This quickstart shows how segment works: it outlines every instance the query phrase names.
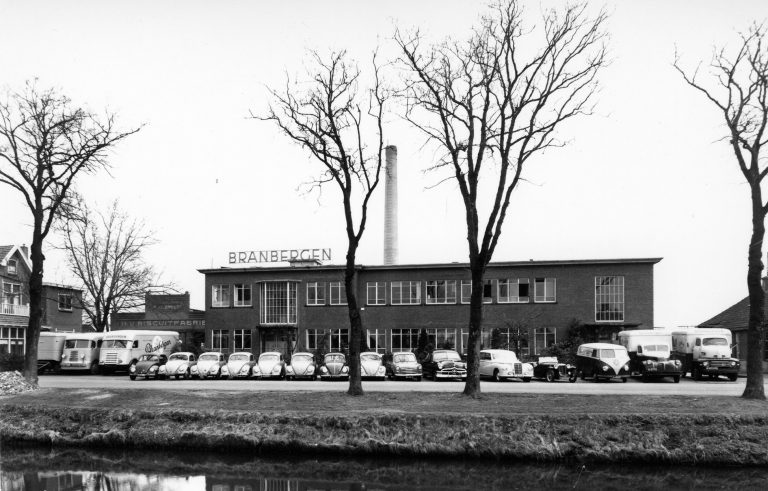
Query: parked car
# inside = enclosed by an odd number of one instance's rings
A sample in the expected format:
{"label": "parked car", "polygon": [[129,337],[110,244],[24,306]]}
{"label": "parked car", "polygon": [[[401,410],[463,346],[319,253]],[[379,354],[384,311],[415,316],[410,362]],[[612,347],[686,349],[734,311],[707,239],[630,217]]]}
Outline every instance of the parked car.
{"label": "parked car", "polygon": [[328,353],[324,356],[323,363],[320,368],[320,376],[321,380],[349,380],[349,368],[346,361],[345,355],[343,353],[334,352]]}
{"label": "parked car", "polygon": [[378,380],[382,381],[386,379],[386,368],[383,363],[382,357],[379,353],[373,352],[364,352],[360,354],[361,379]]}
{"label": "parked car", "polygon": [[556,357],[547,357],[541,356],[536,363],[533,364],[533,374],[534,378],[546,380],[548,382],[553,382],[557,380],[567,380],[572,383],[576,381],[577,377],[577,371],[575,366],[570,364],[560,363]]}
{"label": "parked car", "polygon": [[196,376],[201,379],[212,378],[221,379],[221,369],[226,363],[226,356],[220,352],[207,352],[202,354],[198,357],[198,361],[195,365],[191,367],[191,375]]}
{"label": "parked car", "polygon": [[513,351],[501,349],[486,349],[480,351],[479,364],[479,373],[480,377],[490,378],[495,381],[509,380],[515,378],[521,379],[525,382],[530,382],[533,376],[533,368],[531,364],[521,362]]}
{"label": "parked car", "polygon": [[161,378],[169,378],[174,377],[177,379],[183,378],[188,380],[191,376],[190,369],[196,362],[195,354],[190,352],[178,352],[170,355],[166,364],[161,366],[158,371]]}
{"label": "parked car", "polygon": [[245,379],[253,377],[253,368],[257,363],[255,356],[249,352],[236,352],[229,355],[226,365],[222,366],[222,378],[226,377],[231,380],[236,378]]}
{"label": "parked car", "polygon": [[310,380],[315,380],[317,373],[316,365],[313,354],[308,352],[297,352],[292,354],[290,364],[285,366],[286,373],[286,377],[291,380],[302,378],[306,378]]}
{"label": "parked car", "polygon": [[605,380],[609,380],[613,378],[621,378],[622,382],[626,382],[630,374],[629,357],[626,348],[620,345],[604,343],[589,343],[578,346],[576,365],[578,373],[582,380],[588,377],[592,377],[594,381]]}
{"label": "parked car", "polygon": [[443,379],[455,379],[466,380],[466,364],[461,359],[460,355],[454,350],[435,350],[429,354],[422,364],[422,370],[424,378],[430,378],[434,380]]}
{"label": "parked car", "polygon": [[418,363],[415,353],[404,351],[406,352],[394,352],[390,361],[386,362],[386,372],[390,379],[396,379],[400,378],[407,379],[413,379],[420,382],[422,375],[422,365]]}
{"label": "parked car", "polygon": [[154,379],[158,379],[158,369],[167,362],[167,356],[163,354],[148,353],[140,356],[136,363],[132,364],[129,369],[129,378],[132,380],[136,380],[136,378]]}
{"label": "parked car", "polygon": [[265,352],[260,354],[258,361],[258,368],[259,372],[254,375],[261,378],[271,378],[284,379],[286,375],[285,362],[282,353],[278,352]]}

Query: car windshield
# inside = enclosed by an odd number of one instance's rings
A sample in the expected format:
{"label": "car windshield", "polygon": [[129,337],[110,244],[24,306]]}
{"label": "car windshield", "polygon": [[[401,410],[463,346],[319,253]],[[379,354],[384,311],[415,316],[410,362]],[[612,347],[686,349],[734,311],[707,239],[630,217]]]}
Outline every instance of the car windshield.
{"label": "car windshield", "polygon": [[703,341],[703,345],[706,346],[728,346],[728,341],[724,338],[705,338]]}
{"label": "car windshield", "polygon": [[444,352],[433,352],[433,361],[461,361],[461,359],[457,352],[448,351]]}
{"label": "car windshield", "polygon": [[249,355],[245,354],[234,354],[229,356],[229,361],[246,361],[249,359]]}
{"label": "car windshield", "polygon": [[89,348],[90,344],[90,341],[85,339],[71,339],[65,341],[65,345],[64,348],[69,349],[79,348],[81,349],[85,348]]}
{"label": "car windshield", "polygon": [[115,340],[105,340],[103,344],[103,347],[108,348],[126,348],[129,341],[125,340],[113,339]]}
{"label": "car windshield", "polygon": [[369,353],[367,354],[362,354],[360,355],[361,361],[378,361],[380,360],[380,356],[376,354]]}
{"label": "car windshield", "polygon": [[311,355],[293,355],[292,360],[294,362],[311,362],[313,358]]}
{"label": "car windshield", "polygon": [[199,357],[199,361],[216,361],[220,358],[218,354],[204,354]]}
{"label": "car windshield", "polygon": [[643,350],[646,351],[664,352],[668,352],[670,348],[666,345],[660,344],[658,345],[647,345],[643,346]]}
{"label": "car windshield", "polygon": [[329,354],[324,357],[325,364],[326,363],[344,363],[345,359],[344,355],[340,354]]}
{"label": "car windshield", "polygon": [[259,359],[259,362],[275,362],[279,359],[278,355],[270,354],[268,355],[261,355]]}
{"label": "car windshield", "polygon": [[504,362],[509,363],[518,362],[517,358],[514,352],[498,352],[500,353],[495,353],[493,357],[494,361]]}
{"label": "car windshield", "polygon": [[616,358],[616,351],[613,349],[603,349],[599,350],[599,357],[604,359],[605,358]]}
{"label": "car windshield", "polygon": [[146,355],[142,355],[139,359],[139,361],[156,361],[160,358],[156,355],[152,354],[144,354]]}
{"label": "car windshield", "polygon": [[408,353],[406,354],[402,354],[396,355],[393,357],[393,361],[397,363],[415,362],[416,358],[414,354],[412,353]]}
{"label": "car windshield", "polygon": [[188,360],[188,355],[184,354],[174,354],[170,356],[169,361],[172,360],[181,360],[185,361]]}

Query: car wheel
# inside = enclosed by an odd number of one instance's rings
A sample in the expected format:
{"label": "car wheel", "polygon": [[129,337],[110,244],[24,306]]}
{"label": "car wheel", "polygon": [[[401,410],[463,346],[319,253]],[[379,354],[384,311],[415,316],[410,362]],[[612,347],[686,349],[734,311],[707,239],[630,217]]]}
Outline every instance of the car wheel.
{"label": "car wheel", "polygon": [[99,374],[99,366],[97,362],[94,362],[91,366],[89,371],[91,375],[95,375]]}
{"label": "car wheel", "polygon": [[555,375],[554,370],[550,370],[552,369],[548,370],[547,371],[545,377],[547,382],[554,382],[555,378]]}
{"label": "car wheel", "polygon": [[577,375],[575,371],[573,371],[569,374],[569,378],[568,379],[570,383],[575,383],[577,379]]}
{"label": "car wheel", "polygon": [[701,371],[698,367],[694,367],[692,370],[692,378],[696,381],[700,381],[702,377]]}
{"label": "car wheel", "polygon": [[729,381],[735,382],[737,380],[738,376],[738,374],[729,374],[728,377]]}
{"label": "car wheel", "polygon": [[578,374],[582,381],[586,379],[585,375],[583,371],[580,371],[579,374]]}
{"label": "car wheel", "polygon": [[682,378],[678,375],[675,375],[674,377],[673,375],[673,379],[674,383],[678,383],[680,382],[680,378]]}
{"label": "car wheel", "polygon": [[623,383],[626,383],[628,379],[627,377],[622,377],[621,379]]}
{"label": "car wheel", "polygon": [[531,382],[532,378],[530,377],[523,377],[522,381],[526,383]]}
{"label": "car wheel", "polygon": [[494,382],[500,382],[501,380],[499,376],[499,372],[498,369],[495,369],[492,377]]}
{"label": "car wheel", "polygon": [[420,376],[416,377],[415,376],[415,381],[420,382],[422,379],[422,377]]}
{"label": "car wheel", "polygon": [[131,380],[135,381],[136,379],[136,375],[129,375],[130,380]]}
{"label": "car wheel", "polygon": [[649,382],[649,377],[647,373],[643,373],[641,377],[642,382],[646,383]]}

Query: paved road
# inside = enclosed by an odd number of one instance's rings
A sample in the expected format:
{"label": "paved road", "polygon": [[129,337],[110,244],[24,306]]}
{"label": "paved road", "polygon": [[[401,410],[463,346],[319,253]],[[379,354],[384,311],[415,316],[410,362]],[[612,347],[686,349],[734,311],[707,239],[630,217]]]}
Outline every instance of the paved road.
{"label": "paved road", "polygon": [[[732,383],[724,379],[713,381],[708,380],[697,382],[684,378],[678,385],[669,380],[645,383],[637,380],[605,382],[579,381],[575,383],[561,382],[550,383],[535,380],[529,383],[514,381],[496,383],[488,381],[481,382],[483,392],[519,393],[627,394],[638,394],[661,395],[673,394],[695,396],[738,396],[744,391],[745,379],[741,378]],[[140,388],[161,390],[178,389],[193,391],[206,390],[247,391],[346,391],[348,382],[300,381],[266,381],[188,380],[132,381],[125,375],[96,376],[86,375],[40,375],[38,384],[43,388],[86,388],[90,389],[109,388]],[[461,392],[464,384],[460,382],[444,381],[437,382],[429,381],[387,381],[383,382],[363,381],[363,387],[365,391],[416,392]]]}

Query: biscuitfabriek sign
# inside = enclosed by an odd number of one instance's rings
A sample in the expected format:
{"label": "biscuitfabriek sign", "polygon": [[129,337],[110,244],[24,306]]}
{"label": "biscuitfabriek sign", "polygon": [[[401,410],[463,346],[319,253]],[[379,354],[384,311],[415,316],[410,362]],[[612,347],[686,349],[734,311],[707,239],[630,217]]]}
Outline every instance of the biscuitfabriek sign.
{"label": "biscuitfabriek sign", "polygon": [[327,261],[331,261],[331,249],[319,248],[311,249],[292,249],[270,250],[246,251],[233,251],[228,253],[228,260],[229,264],[265,263],[274,262],[286,262],[298,260],[311,261],[309,260]]}

